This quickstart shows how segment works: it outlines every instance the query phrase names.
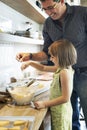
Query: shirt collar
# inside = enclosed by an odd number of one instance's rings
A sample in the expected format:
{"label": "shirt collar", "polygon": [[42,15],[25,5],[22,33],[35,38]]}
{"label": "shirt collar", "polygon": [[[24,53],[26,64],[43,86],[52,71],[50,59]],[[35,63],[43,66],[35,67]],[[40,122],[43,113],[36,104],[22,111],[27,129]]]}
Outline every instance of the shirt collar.
{"label": "shirt collar", "polygon": [[64,3],[66,4],[66,8],[67,8],[66,14],[72,14],[73,10],[69,4],[68,3]]}

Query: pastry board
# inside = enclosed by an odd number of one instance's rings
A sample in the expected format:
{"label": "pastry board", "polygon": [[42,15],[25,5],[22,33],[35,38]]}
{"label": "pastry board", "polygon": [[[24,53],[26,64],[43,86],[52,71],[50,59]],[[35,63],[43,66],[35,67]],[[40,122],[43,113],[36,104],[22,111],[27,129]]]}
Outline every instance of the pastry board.
{"label": "pastry board", "polygon": [[[50,85],[52,81],[38,81],[39,85],[38,85],[36,90],[35,95],[36,96],[44,92],[49,90],[50,89]],[[41,87],[40,88],[40,86],[41,86]]]}
{"label": "pastry board", "polygon": [[[6,128],[10,128],[14,127],[14,123],[15,121],[19,121],[20,120],[25,122],[26,123],[28,120],[29,122],[29,129],[27,130],[32,130],[35,119],[35,117],[33,116],[0,116],[0,121],[9,121],[9,124],[5,126],[2,126]],[[16,125],[20,127],[20,130],[24,130],[25,124],[22,125]]]}
{"label": "pastry board", "polygon": [[50,89],[50,85],[52,81],[37,81],[33,83],[30,87],[31,89],[35,89],[35,96],[36,96],[44,92],[49,90]]}

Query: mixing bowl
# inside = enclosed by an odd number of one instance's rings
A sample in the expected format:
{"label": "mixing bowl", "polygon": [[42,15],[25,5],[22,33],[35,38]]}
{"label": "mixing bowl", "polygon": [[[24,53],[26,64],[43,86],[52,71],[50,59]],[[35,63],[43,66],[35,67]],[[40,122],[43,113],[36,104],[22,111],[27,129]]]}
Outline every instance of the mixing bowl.
{"label": "mixing bowl", "polygon": [[30,103],[34,97],[35,94],[34,91],[31,90],[27,87],[16,87],[13,89],[9,89],[9,92],[12,98],[13,98],[17,105],[25,105]]}

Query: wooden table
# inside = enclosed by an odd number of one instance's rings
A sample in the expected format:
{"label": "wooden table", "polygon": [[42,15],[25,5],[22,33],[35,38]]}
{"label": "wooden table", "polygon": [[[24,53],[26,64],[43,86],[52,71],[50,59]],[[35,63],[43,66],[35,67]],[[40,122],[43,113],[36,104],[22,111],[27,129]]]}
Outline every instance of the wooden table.
{"label": "wooden table", "polygon": [[[33,128],[33,130],[42,130],[45,128],[41,126],[43,125],[41,125],[47,113],[47,108],[38,110],[31,107],[29,105],[25,106],[21,106],[9,105],[8,104],[6,105],[2,108],[0,110],[0,116],[35,116],[35,120]],[[49,91],[47,91],[43,93],[38,96],[35,97],[35,100],[47,100],[49,97]]]}
{"label": "wooden table", "polygon": [[[32,130],[49,130],[48,128],[50,124],[49,125],[50,121],[50,117],[48,111],[48,109],[47,108],[38,110],[33,108],[30,106],[29,105],[25,106],[20,106],[10,105],[6,104],[6,106],[5,104],[3,108],[1,104],[0,111],[0,116],[35,116],[35,118],[34,125]],[[43,78],[41,79],[45,78],[44,81],[39,81],[42,83],[47,87],[51,85],[50,84],[52,80],[49,79],[52,79],[52,74],[50,73],[46,73],[46,72],[40,77],[39,77],[40,79]],[[49,90],[46,91],[42,93],[37,96],[36,95],[34,100],[36,101],[39,100],[48,100],[49,98]],[[45,124],[45,128],[44,126],[43,124]],[[47,80],[48,78],[48,82]]]}

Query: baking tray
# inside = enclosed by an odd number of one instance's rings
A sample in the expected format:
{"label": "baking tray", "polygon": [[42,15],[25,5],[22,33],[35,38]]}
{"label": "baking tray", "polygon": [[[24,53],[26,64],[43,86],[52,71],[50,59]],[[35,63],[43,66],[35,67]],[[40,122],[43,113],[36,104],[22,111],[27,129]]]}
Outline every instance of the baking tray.
{"label": "baking tray", "polygon": [[[47,81],[42,79],[38,79],[40,80],[37,80],[28,87],[30,90],[35,91],[35,96],[36,96],[44,92],[49,90],[50,89],[50,85],[52,81],[53,80],[49,80]],[[27,83],[28,81],[28,83],[32,81],[33,80],[35,79],[29,79],[31,80],[26,80],[19,82],[9,84],[9,86],[7,88],[8,92],[11,88],[21,87],[24,87]],[[39,85],[42,85],[42,87],[39,87]]]}
{"label": "baking tray", "polygon": [[[52,81],[37,81],[33,83],[30,87],[33,91],[34,88],[35,92],[35,96],[36,96],[44,92],[49,90],[50,89],[50,85]],[[39,86],[42,85],[42,87]]]}
{"label": "baking tray", "polygon": [[43,84],[43,87],[41,88],[37,87],[37,89],[35,93],[35,97],[36,96],[44,92],[49,90],[50,88],[51,81],[46,81],[48,82],[42,81],[40,81],[40,84]]}
{"label": "baking tray", "polygon": [[[22,120],[27,122],[28,120],[30,124],[29,125],[29,130],[32,130],[33,128],[34,123],[35,119],[35,117],[33,116],[0,116],[0,121],[5,120],[6,121],[7,120],[11,122],[6,126],[4,127],[9,128],[13,127],[13,125],[14,121],[18,120]],[[22,125],[21,127],[20,125],[20,130],[23,130],[24,129],[24,125]]]}

